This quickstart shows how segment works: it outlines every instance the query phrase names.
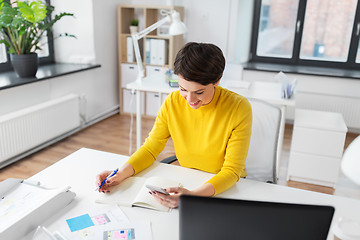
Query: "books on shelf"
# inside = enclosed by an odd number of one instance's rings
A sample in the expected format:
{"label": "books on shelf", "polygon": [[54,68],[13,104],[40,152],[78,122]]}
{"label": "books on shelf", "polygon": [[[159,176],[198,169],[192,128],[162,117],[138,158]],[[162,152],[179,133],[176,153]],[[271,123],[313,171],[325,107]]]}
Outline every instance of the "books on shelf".
{"label": "books on shelf", "polygon": [[120,184],[111,188],[109,193],[103,194],[102,192],[94,202],[106,204],[113,204],[122,206],[135,207],[141,207],[155,210],[164,211],[168,211],[171,209],[157,202],[149,192],[150,190],[145,185],[150,185],[157,186],[162,188],[175,187],[180,186],[180,183],[176,181],[159,177],[141,178],[143,177],[130,177]]}
{"label": "books on shelf", "polygon": [[[157,65],[161,65],[162,66],[168,64],[167,58],[168,52],[168,44],[165,39],[158,39],[146,38],[145,41],[145,48],[144,52],[145,60],[144,58],[145,64]],[[127,37],[127,62],[133,62],[135,61],[134,54],[135,56],[132,39],[131,37]]]}
{"label": "books on shelf", "polygon": [[[146,64],[157,65],[166,65],[167,63],[167,45],[166,40],[162,39],[146,39],[145,48],[145,62]],[[147,56],[149,56],[149,59],[147,59]]]}

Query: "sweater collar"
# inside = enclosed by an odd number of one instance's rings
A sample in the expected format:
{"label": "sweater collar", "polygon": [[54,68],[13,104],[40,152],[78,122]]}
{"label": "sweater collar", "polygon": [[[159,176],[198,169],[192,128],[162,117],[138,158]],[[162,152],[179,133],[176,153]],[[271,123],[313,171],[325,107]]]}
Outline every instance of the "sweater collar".
{"label": "sweater collar", "polygon": [[216,105],[218,101],[221,89],[220,89],[221,87],[219,86],[215,86],[214,96],[213,97],[209,104],[201,106],[199,109],[196,109],[202,111],[207,111],[209,109],[213,109]]}

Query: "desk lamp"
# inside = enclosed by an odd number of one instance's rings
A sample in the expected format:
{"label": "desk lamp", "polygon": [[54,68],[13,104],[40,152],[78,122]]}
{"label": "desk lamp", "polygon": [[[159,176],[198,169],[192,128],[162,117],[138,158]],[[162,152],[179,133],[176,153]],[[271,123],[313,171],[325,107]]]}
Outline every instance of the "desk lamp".
{"label": "desk lamp", "polygon": [[[348,146],[343,155],[341,166],[343,173],[351,180],[355,183],[360,186],[360,136],[356,137],[352,143]],[[353,240],[360,239],[360,223],[358,219],[349,219],[340,217],[334,226],[333,229],[335,235],[335,239],[346,239]]]}
{"label": "desk lamp", "polygon": [[354,139],[352,143],[348,146],[343,155],[342,161],[341,165],[343,173],[352,181],[360,186],[360,136],[358,136],[358,137]]}
{"label": "desk lamp", "polygon": [[138,68],[138,75],[136,81],[141,82],[141,81],[144,77],[144,69],[140,52],[139,45],[138,41],[145,36],[162,25],[168,22],[172,22],[171,23],[169,30],[169,35],[173,35],[171,36],[183,34],[187,31],[187,29],[185,25],[180,19],[180,14],[176,11],[171,11],[161,10],[159,14],[167,16],[153,24],[140,32],[132,34],[132,37],[135,54],[137,64]]}
{"label": "desk lamp", "polygon": [[[132,37],[135,54],[137,64],[138,68],[138,73],[136,81],[139,84],[141,84],[143,77],[144,79],[145,74],[141,56],[138,41],[142,38],[162,25],[168,22],[172,23],[169,28],[169,35],[177,35],[184,34],[187,30],[185,25],[180,19],[180,15],[177,11],[173,10],[174,11],[161,10],[160,13],[161,15],[165,16],[165,17],[140,32],[131,34]],[[140,103],[141,101],[140,92],[136,96],[137,112],[137,116],[141,115],[140,109],[141,109]],[[139,148],[141,145],[141,127],[137,130],[137,147]],[[137,126],[141,126],[141,121],[141,117],[136,119],[137,123]],[[131,149],[131,143],[129,148]]]}

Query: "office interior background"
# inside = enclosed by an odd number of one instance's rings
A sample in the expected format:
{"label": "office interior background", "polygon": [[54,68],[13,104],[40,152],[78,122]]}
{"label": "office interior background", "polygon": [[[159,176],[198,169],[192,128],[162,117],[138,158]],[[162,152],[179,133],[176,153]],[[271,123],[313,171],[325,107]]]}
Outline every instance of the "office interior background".
{"label": "office interior background", "polygon": [[[114,114],[119,108],[118,66],[118,55],[117,8],[118,4],[161,5],[170,4],[165,0],[110,0],[106,1],[94,0],[50,0],[56,9],[74,13],[76,17],[64,19],[54,26],[54,33],[68,32],[76,35],[77,39],[71,38],[61,38],[54,41],[55,61],[65,63],[98,63],[101,67],[13,88],[0,91],[0,116],[15,111],[72,93],[78,94],[86,99],[86,106],[83,110],[85,123],[90,124]],[[254,43],[252,43],[254,6],[255,1],[217,0],[174,0],[174,5],[184,6],[184,21],[189,30],[184,36],[184,42],[210,42],[222,48],[228,63],[245,64],[254,57],[250,53]],[[296,78],[298,82],[295,107],[290,107],[286,112],[286,123],[293,123],[296,107],[302,108],[338,112],[342,113],[350,132],[360,134],[360,82],[358,78],[338,75],[331,76],[331,70],[316,73],[311,64],[302,68],[303,73],[285,72],[291,78]],[[303,43],[298,52],[299,58],[342,61],[346,59],[351,37],[349,33],[352,29],[357,1],[339,1],[342,5],[331,6],[335,1],[308,1],[308,4],[320,4],[313,8],[318,10],[306,20],[302,37]],[[295,31],[298,0],[284,1],[269,1],[262,1],[267,7],[260,13],[262,17],[259,27],[257,55],[260,60],[264,57],[287,58],[291,55],[294,39],[287,37]],[[288,63],[279,61],[278,68],[267,71],[245,68],[239,78],[248,82],[265,81],[273,81],[274,76]],[[338,11],[343,13],[345,21],[338,26],[340,18],[331,18],[332,11]],[[356,54],[355,61],[359,62],[360,54]],[[275,9],[279,14],[268,14]],[[281,44],[274,43],[281,40]]]}

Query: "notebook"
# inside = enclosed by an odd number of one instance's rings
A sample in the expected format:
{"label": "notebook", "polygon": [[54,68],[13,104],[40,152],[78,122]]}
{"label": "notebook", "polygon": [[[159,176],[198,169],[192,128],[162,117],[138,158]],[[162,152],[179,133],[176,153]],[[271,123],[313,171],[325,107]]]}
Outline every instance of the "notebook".
{"label": "notebook", "polygon": [[164,211],[170,211],[171,209],[161,204],[157,201],[149,193],[150,190],[145,185],[151,185],[163,188],[182,186],[179,182],[173,180],[155,176],[155,177],[146,178],[140,177],[131,177],[127,179],[120,184],[111,188],[110,189],[110,193],[102,194],[104,193],[98,193],[95,201],[96,203],[111,204],[116,204],[121,206],[136,207],[141,207],[155,210]]}
{"label": "notebook", "polygon": [[327,239],[327,237],[334,212],[334,207],[330,206],[309,205],[253,201],[189,196],[181,196],[179,207],[180,240],[244,239],[249,240],[280,240],[285,239],[298,240],[318,240]]}

